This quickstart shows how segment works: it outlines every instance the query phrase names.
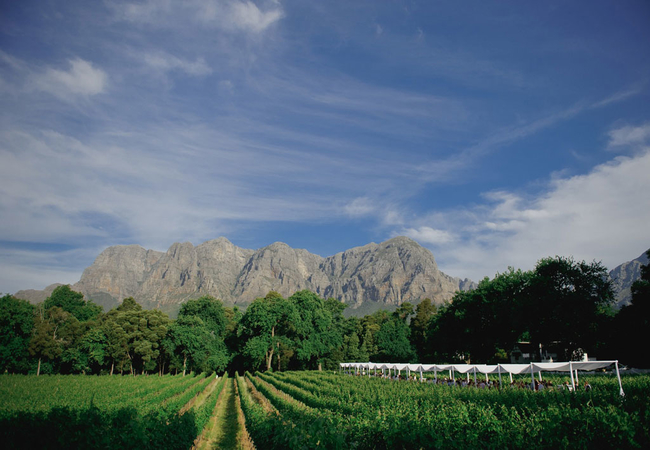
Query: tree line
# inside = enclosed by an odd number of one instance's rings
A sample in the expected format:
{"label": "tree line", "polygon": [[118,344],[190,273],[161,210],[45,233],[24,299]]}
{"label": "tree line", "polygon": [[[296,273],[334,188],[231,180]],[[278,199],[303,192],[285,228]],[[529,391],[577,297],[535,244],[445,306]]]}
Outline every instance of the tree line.
{"label": "tree line", "polygon": [[642,278],[632,286],[632,304],[616,311],[613,306],[613,293],[606,269],[600,264],[556,257],[540,260],[533,271],[510,270],[482,280],[474,290],[457,292],[450,302],[438,307],[428,298],[415,305],[405,302],[394,311],[381,310],[360,318],[343,316],[346,305],[335,299],[324,299],[305,289],[285,298],[273,291],[253,301],[245,311],[224,305],[220,300],[207,296],[184,302],[175,321],[159,310],[145,310],[132,298],[127,298],[117,307],[107,312],[68,286],[59,286],[44,302],[34,305],[10,295],[0,297],[0,371],[7,373],[165,374],[191,371],[337,369],[340,362],[352,361],[399,362],[455,362],[488,363],[507,362],[518,342],[528,341],[541,351],[552,349],[560,360],[579,359],[584,352],[638,367],[647,367],[649,352],[645,344],[650,328],[650,269],[642,266]]}

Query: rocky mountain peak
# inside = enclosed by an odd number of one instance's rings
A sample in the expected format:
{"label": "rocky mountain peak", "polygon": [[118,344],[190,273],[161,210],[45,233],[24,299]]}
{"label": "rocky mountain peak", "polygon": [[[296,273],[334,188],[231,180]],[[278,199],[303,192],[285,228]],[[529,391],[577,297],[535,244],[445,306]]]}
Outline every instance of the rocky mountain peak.
{"label": "rocky mountain peak", "polygon": [[223,236],[196,246],[188,242],[172,244],[165,253],[145,249],[137,245],[110,247],[103,251],[73,287],[94,300],[109,307],[119,303],[123,298],[131,296],[146,307],[155,307],[174,312],[188,299],[208,294],[221,299],[227,304],[247,305],[257,297],[264,297],[271,289],[287,297],[299,290],[309,289],[324,297],[334,297],[363,313],[383,307],[395,307],[406,301],[416,302],[427,297],[438,303],[449,300],[456,290],[474,287],[472,282],[450,277],[439,271],[431,252],[407,237],[399,236],[378,244],[372,243],[347,250],[326,258],[311,253],[304,249],[294,249],[285,243],[277,242],[257,250],[244,249],[236,246]]}

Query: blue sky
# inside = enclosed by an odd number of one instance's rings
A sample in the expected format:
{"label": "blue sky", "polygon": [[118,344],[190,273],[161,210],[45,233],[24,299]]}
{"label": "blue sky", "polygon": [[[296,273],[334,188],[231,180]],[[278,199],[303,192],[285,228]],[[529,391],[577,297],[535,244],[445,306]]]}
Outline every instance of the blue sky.
{"label": "blue sky", "polygon": [[650,248],[650,6],[647,1],[499,2],[165,0],[88,2],[6,1],[0,7],[0,274],[0,292],[43,287],[54,282],[74,282],[106,246],[133,243],[163,251],[176,241],[203,242],[223,235],[240,247],[259,248],[279,240],[324,256],[398,235],[410,236],[431,250],[445,273],[477,280],[514,267],[530,270],[541,257],[557,255],[601,261],[610,269]]}

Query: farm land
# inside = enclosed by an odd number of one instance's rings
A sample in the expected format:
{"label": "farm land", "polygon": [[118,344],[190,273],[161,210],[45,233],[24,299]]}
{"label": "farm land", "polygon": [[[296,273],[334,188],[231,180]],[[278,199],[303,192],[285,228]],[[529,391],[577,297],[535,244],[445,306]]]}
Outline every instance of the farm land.
{"label": "farm land", "polygon": [[[539,392],[511,387],[484,389],[348,375],[337,372],[300,371],[296,372],[262,372],[218,376],[214,373],[183,376],[104,376],[58,375],[46,376],[0,375],[0,436],[4,448],[256,448],[261,449],[302,448],[357,448],[362,449],[427,448],[649,448],[650,441],[650,375],[623,375],[624,396],[620,396],[616,377],[609,374],[586,374],[592,390],[547,389]],[[554,374],[547,378],[559,386],[569,376]]]}

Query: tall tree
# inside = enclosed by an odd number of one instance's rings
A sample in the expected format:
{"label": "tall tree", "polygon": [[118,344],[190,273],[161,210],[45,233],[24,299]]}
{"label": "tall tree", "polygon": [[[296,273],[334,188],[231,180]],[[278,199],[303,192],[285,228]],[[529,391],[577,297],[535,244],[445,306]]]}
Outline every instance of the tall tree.
{"label": "tall tree", "polygon": [[313,369],[315,364],[321,371],[324,357],[342,344],[342,338],[337,323],[341,323],[341,317],[334,318],[332,313],[341,315],[342,309],[331,302],[328,303],[316,294],[307,290],[302,290],[291,296],[288,300],[293,306],[294,329],[292,334],[298,360],[306,363],[307,367]]}
{"label": "tall tree", "polygon": [[37,306],[37,311],[34,322],[33,335],[28,348],[30,354],[34,356],[38,359],[37,371],[36,376],[40,375],[42,360],[46,359],[51,361],[60,356],[68,343],[64,337],[64,332],[65,326],[71,322],[79,322],[70,313],[63,310],[62,308],[55,306],[45,310],[42,304]]}
{"label": "tall tree", "polygon": [[390,319],[382,324],[375,337],[379,354],[375,355],[376,360],[382,362],[401,362],[405,361],[412,362],[415,358],[415,353],[412,348],[409,340],[410,330],[407,324],[397,316]]}
{"label": "tall tree", "polygon": [[[123,300],[121,305],[106,314],[106,319],[110,324],[109,329],[111,334],[106,336],[110,341],[113,337],[120,338],[115,342],[109,344],[110,352],[115,351],[119,353],[120,345],[126,340],[125,350],[132,375],[138,370],[142,373],[155,369],[157,364],[161,349],[161,341],[166,336],[168,328],[171,322],[166,314],[157,310],[144,310],[131,297]],[[117,331],[118,326],[123,331]]]}
{"label": "tall tree", "polygon": [[227,321],[224,307],[222,302],[210,296],[203,296],[194,300],[189,300],[182,305],[178,315],[179,317],[190,316],[195,316],[201,318],[205,326],[209,328],[216,336],[223,337],[225,332]]}
{"label": "tall tree", "polygon": [[10,295],[6,295],[0,298],[0,371],[5,372],[18,372],[22,373],[27,372],[29,354],[28,350],[34,324],[34,308],[30,303],[24,300],[16,298]]}
{"label": "tall tree", "polygon": [[169,328],[167,335],[164,339],[163,344],[167,349],[181,357],[182,361],[183,376],[185,376],[188,366],[188,362],[191,368],[200,367],[208,357],[206,344],[210,337],[209,332],[202,319],[197,316],[191,315],[179,317]]}
{"label": "tall tree", "polygon": [[[190,300],[183,304],[179,313],[178,320],[172,325],[166,341],[177,353],[181,351],[183,355],[183,371],[186,372],[188,357],[193,370],[206,371],[220,371],[225,369],[231,359],[224,341],[228,323],[225,310],[221,301],[209,296],[205,296],[195,300]],[[189,334],[194,335],[189,340]],[[192,340],[198,335],[198,340]]]}
{"label": "tall tree", "polygon": [[102,308],[91,301],[85,301],[83,294],[72,290],[69,285],[63,285],[55,288],[51,295],[44,301],[44,308],[48,309],[55,306],[60,308],[76,317],[81,322],[97,318],[102,311]]}
{"label": "tall tree", "polygon": [[562,344],[566,351],[565,357],[574,357],[576,352],[594,350],[598,343],[598,338],[603,323],[612,312],[613,292],[606,268],[599,262],[587,263],[583,261],[576,262],[571,258],[557,256],[540,260],[537,264],[529,284],[525,298],[525,312],[531,341],[545,345],[557,342]]}
{"label": "tall tree", "polygon": [[431,299],[425,298],[416,307],[415,315],[411,321],[410,325],[411,331],[411,340],[417,355],[420,362],[424,362],[430,355],[427,346],[429,324],[432,318],[436,314],[437,309],[436,305],[432,303]]}
{"label": "tall tree", "polygon": [[293,326],[290,319],[295,318],[296,312],[293,305],[276,292],[270,291],[265,298],[255,299],[247,309],[241,320],[239,333],[244,342],[242,352],[253,364],[257,365],[263,362],[267,371],[271,369],[274,354],[280,346],[280,342],[289,342],[288,334]]}

